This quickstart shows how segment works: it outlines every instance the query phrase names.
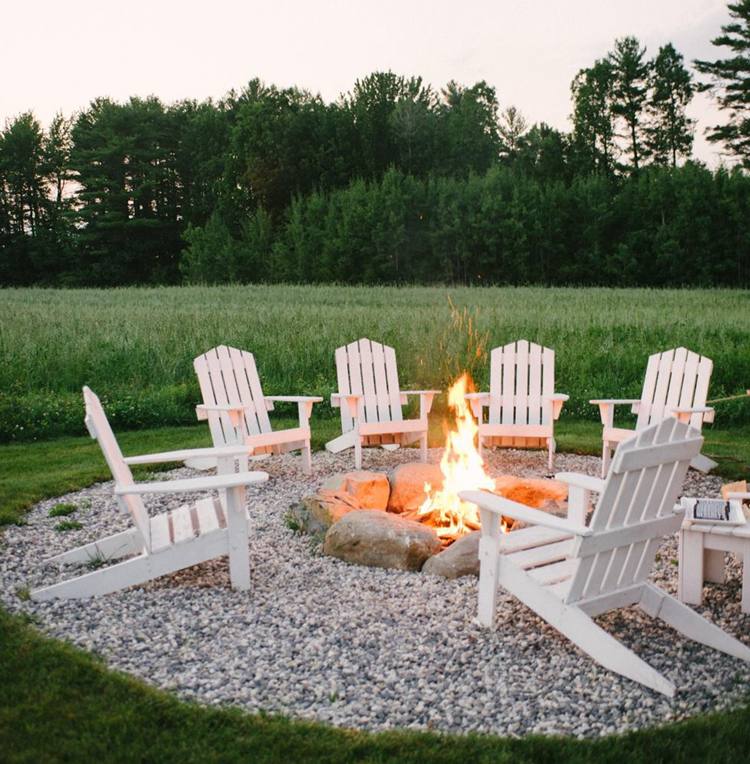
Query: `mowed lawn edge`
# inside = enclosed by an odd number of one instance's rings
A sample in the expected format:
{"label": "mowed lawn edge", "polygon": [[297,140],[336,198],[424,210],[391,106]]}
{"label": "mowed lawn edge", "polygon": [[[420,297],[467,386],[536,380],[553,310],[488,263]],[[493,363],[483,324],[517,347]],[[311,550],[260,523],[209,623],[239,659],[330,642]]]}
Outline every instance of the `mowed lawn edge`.
{"label": "mowed lawn edge", "polygon": [[[109,668],[102,661],[61,641],[41,636],[30,618],[12,616],[0,608],[0,749],[4,761],[106,760],[215,761],[439,761],[617,761],[630,760],[719,762],[733,758],[750,748],[750,706],[627,735],[586,742],[552,737],[513,739],[476,735],[462,736],[400,732],[371,734],[345,730],[273,716],[248,714],[238,709],[210,709],[183,701]],[[23,512],[42,498],[62,495],[98,481],[111,479],[96,443],[87,438],[69,437],[43,442],[0,446],[0,516],[7,522],[23,522]],[[130,454],[210,445],[206,426],[199,426],[118,432],[124,452]],[[750,431],[738,428],[733,430],[706,430],[706,452],[721,460],[719,469],[732,478],[737,472],[747,474],[750,457]],[[600,426],[593,422],[562,421],[558,434],[559,449],[584,453],[599,453]],[[316,451],[339,429],[337,420],[327,420],[312,433]],[[436,421],[431,428],[430,446],[443,445],[443,425]],[[292,426],[294,422],[281,420],[276,426]]]}
{"label": "mowed lawn edge", "polygon": [[408,732],[367,733],[263,714],[248,714],[236,708],[211,709],[180,700],[122,673],[108,669],[101,660],[67,644],[41,635],[22,618],[0,611],[0,743],[4,762],[69,761],[155,761],[164,762],[221,761],[285,762],[298,761],[348,762],[608,762],[639,761],[726,762],[750,749],[750,706],[625,735],[582,741],[559,737],[532,736],[518,739],[472,734],[464,736]]}

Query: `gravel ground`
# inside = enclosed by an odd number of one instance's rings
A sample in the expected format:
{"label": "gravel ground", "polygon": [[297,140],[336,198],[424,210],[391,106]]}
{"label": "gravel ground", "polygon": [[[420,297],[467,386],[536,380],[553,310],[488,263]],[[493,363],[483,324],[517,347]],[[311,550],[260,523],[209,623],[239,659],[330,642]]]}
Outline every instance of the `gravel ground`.
{"label": "gravel ground", "polygon": [[[243,594],[230,590],[226,560],[217,560],[130,590],[85,601],[28,602],[17,595],[21,590],[57,580],[62,572],[41,562],[44,557],[128,527],[128,519],[117,510],[109,482],[38,504],[28,515],[28,525],[8,528],[0,538],[0,601],[12,611],[30,613],[43,631],[101,655],[111,667],[131,673],[150,683],[207,704],[228,704],[351,727],[374,729],[403,728],[516,735],[550,733],[590,737],[661,723],[743,703],[750,690],[750,665],[679,637],[672,629],[632,608],[604,615],[596,620],[677,685],[677,697],[668,699],[599,667],[512,597],[501,592],[495,633],[475,626],[477,579],[444,580],[420,574],[356,567],[321,555],[319,544],[288,529],[283,519],[289,505],[314,489],[332,472],[352,469],[351,455],[314,454],[314,476],[304,477],[295,456],[274,457],[255,465],[272,475],[267,485],[250,487],[252,588]],[[742,616],[739,604],[740,570],[731,560],[726,585],[708,585],[704,615],[750,644],[750,616]],[[503,451],[490,454],[492,474],[545,475],[545,456],[541,452]],[[664,542],[653,579],[673,594],[676,588],[677,537]],[[48,510],[59,501],[76,502],[82,530],[55,531],[59,518],[48,518]],[[415,458],[416,451],[365,451],[365,469],[383,469]],[[559,454],[555,469],[597,474],[598,458]],[[685,491],[687,495],[715,495],[722,481],[691,472]],[[149,508],[158,511],[185,501],[184,496],[152,501]],[[429,458],[438,462],[440,449],[432,449]],[[185,468],[171,475],[191,475]]]}

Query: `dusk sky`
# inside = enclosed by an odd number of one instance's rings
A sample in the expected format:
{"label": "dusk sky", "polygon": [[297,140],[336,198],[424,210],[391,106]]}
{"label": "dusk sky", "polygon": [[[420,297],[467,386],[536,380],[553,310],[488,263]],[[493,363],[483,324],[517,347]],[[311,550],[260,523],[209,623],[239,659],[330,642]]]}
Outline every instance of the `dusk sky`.
{"label": "dusk sky", "polygon": [[[0,122],[30,109],[46,124],[59,109],[70,116],[99,95],[122,101],[132,95],[155,95],[166,101],[218,97],[256,77],[283,87],[296,84],[332,100],[351,87],[356,79],[373,71],[389,69],[403,75],[419,75],[438,89],[452,78],[467,86],[482,78],[495,87],[502,107],[517,105],[530,124],[542,120],[562,130],[570,129],[570,83],[577,71],[610,51],[617,36],[636,35],[654,56],[661,44],[671,41],[688,62],[697,57],[715,57],[717,50],[709,43],[728,19],[725,0],[631,0],[625,4],[596,0],[452,1],[442,0],[379,0],[375,2],[333,0],[257,2],[138,0],[117,4],[100,0],[41,1],[34,4],[5,4],[0,13],[3,43],[0,47],[0,67],[4,74],[0,96]],[[697,96],[690,111],[698,121],[694,155],[714,166],[719,162],[717,150],[703,139],[704,128],[721,120],[707,96]]]}

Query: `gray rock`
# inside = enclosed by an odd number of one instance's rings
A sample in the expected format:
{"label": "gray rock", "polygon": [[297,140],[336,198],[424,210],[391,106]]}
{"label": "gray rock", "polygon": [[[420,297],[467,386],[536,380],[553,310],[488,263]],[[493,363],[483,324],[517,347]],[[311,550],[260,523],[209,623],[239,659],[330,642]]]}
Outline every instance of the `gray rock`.
{"label": "gray rock", "polygon": [[376,510],[358,510],[348,514],[330,528],[326,535],[323,550],[325,554],[351,563],[373,567],[418,571],[426,560],[440,550],[441,544],[433,530],[418,523]]}
{"label": "gray rock", "polygon": [[441,576],[445,578],[452,579],[470,575],[479,576],[479,559],[478,554],[481,531],[475,531],[464,536],[456,541],[443,551],[429,558],[423,566],[422,572],[430,575]]}

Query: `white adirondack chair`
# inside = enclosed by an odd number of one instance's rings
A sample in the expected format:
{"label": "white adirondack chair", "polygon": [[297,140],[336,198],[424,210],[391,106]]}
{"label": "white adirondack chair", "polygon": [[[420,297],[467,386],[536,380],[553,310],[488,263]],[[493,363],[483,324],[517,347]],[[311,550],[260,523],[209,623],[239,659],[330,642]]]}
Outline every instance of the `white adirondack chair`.
{"label": "white adirondack chair", "polygon": [[[555,354],[553,350],[525,340],[521,340],[493,349],[491,353],[490,392],[471,393],[466,396],[479,423],[478,435],[480,455],[484,447],[491,446],[522,448],[540,448],[546,446],[548,450],[548,469],[552,470],[556,444],[554,438],[554,423],[559,417],[563,404],[570,396],[554,392]],[[488,409],[486,421],[482,411]]]}
{"label": "white adirondack chair", "polygon": [[[677,531],[682,521],[682,508],[675,505],[691,459],[699,452],[703,441],[698,430],[669,417],[636,433],[619,447],[606,480],[564,472],[555,476],[570,485],[569,518],[559,518],[483,491],[461,492],[462,499],[479,505],[481,516],[480,566],[478,621],[489,628],[494,624],[498,585],[506,589],[603,666],[671,697],[675,691],[674,685],[593,621],[592,617],[607,611],[636,604],[653,617],[658,616],[687,637],[750,662],[750,649],[647,580],[662,538]],[[534,526],[506,534],[501,533],[501,518],[504,514]],[[585,518],[591,492],[600,494],[588,527]]]}
{"label": "white adirondack chair", "polygon": [[[335,354],[339,392],[332,395],[331,406],[341,408],[342,435],[327,443],[326,449],[335,453],[354,446],[356,468],[361,469],[363,445],[379,445],[388,449],[420,441],[422,462],[427,459],[428,416],[436,390],[402,391],[399,386],[395,350],[391,347],[364,338],[337,349]],[[419,419],[403,419],[402,408],[410,395],[418,395],[420,399]]]}
{"label": "white adirondack chair", "polygon": [[[602,476],[606,475],[612,452],[620,442],[632,437],[633,429],[614,427],[614,406],[619,405],[630,405],[632,413],[637,414],[636,431],[670,416],[675,416],[682,421],[687,422],[700,431],[703,423],[714,421],[714,410],[706,405],[708,390],[713,364],[711,360],[682,347],[651,355],[648,360],[641,399],[604,399],[590,400],[591,404],[598,405],[603,428]],[[690,465],[696,469],[707,472],[715,467],[717,463],[699,453]]]}
{"label": "white adirondack chair", "polygon": [[[31,599],[80,598],[109,593],[228,554],[231,584],[236,589],[247,589],[249,585],[248,527],[245,506],[245,485],[267,481],[268,475],[263,472],[234,473],[235,460],[247,452],[247,448],[193,449],[127,458],[123,456],[98,398],[87,386],[83,390],[86,409],[86,424],[91,436],[98,441],[115,481],[114,492],[121,508],[130,514],[134,524],[130,529],[49,558],[49,562],[83,564],[101,560],[123,560],[111,565],[31,592]],[[190,457],[213,457],[227,473],[215,476],[135,484],[129,465],[182,461]],[[147,494],[211,491],[220,489],[220,499],[208,498],[150,517],[141,496]]]}
{"label": "white adirondack chair", "polygon": [[[280,453],[298,449],[302,451],[303,469],[308,475],[311,471],[311,456],[309,420],[313,404],[322,401],[322,397],[308,396],[265,396],[262,390],[253,354],[222,345],[206,352],[195,359],[194,364],[204,402],[196,407],[197,418],[208,422],[214,446],[244,445],[249,447],[249,454],[255,456],[267,453]],[[273,432],[267,411],[274,410],[274,402],[298,403],[299,427]],[[198,468],[213,467],[212,461],[194,460],[189,465]]]}

